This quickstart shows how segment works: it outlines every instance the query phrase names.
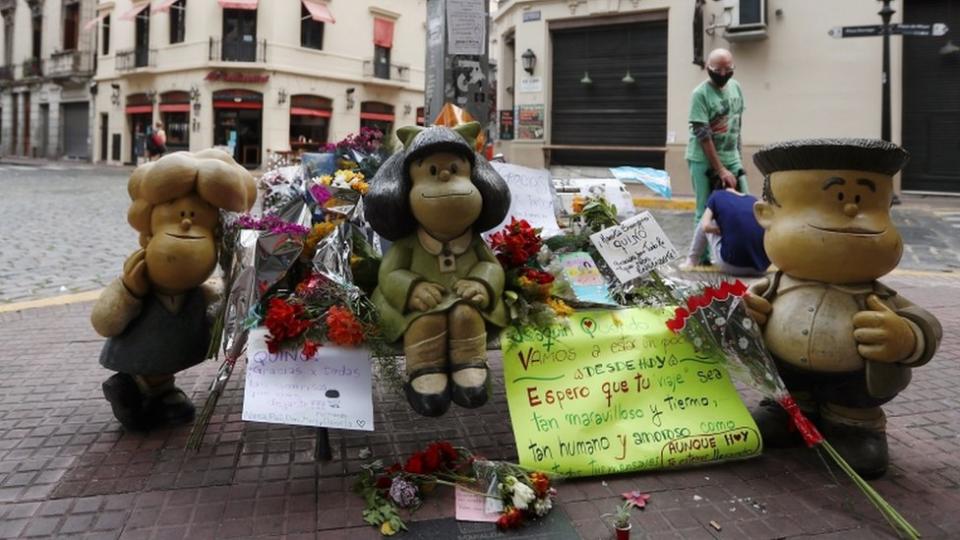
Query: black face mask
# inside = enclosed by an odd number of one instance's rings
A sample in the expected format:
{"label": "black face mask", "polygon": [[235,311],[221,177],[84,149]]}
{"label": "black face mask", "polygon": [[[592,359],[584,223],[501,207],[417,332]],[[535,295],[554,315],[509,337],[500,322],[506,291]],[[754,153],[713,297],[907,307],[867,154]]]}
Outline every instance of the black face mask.
{"label": "black face mask", "polygon": [[710,69],[707,69],[710,78],[717,86],[722,88],[728,81],[733,75],[733,71],[731,71],[726,74],[722,75]]}

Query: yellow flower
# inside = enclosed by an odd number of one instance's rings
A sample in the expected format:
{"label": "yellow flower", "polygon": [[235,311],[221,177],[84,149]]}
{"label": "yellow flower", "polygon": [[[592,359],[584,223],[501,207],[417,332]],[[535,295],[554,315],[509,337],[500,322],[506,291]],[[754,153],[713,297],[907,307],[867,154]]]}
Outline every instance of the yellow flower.
{"label": "yellow flower", "polygon": [[580,195],[574,195],[572,202],[572,210],[574,214],[578,214],[582,212],[585,205],[585,199]]}
{"label": "yellow flower", "polygon": [[517,279],[518,283],[521,288],[526,288],[535,285],[535,283],[530,279],[525,276],[522,276]]}
{"label": "yellow flower", "polygon": [[335,223],[327,222],[322,222],[314,225],[305,240],[302,255],[305,260],[312,259],[318,243],[335,229],[336,225]]}
{"label": "yellow flower", "polygon": [[389,521],[386,521],[381,524],[380,531],[382,535],[386,536],[390,536],[395,535],[397,531],[393,528]]}
{"label": "yellow flower", "polygon": [[330,175],[324,175],[319,178],[319,182],[324,185],[326,186],[330,186],[334,178]]}
{"label": "yellow flower", "polygon": [[351,182],[351,188],[356,191],[363,195],[367,193],[369,187],[368,184],[362,180],[355,180]]}
{"label": "yellow flower", "polygon": [[555,312],[557,316],[564,317],[568,317],[574,313],[574,310],[562,300],[558,298],[549,298],[547,301],[548,306]]}

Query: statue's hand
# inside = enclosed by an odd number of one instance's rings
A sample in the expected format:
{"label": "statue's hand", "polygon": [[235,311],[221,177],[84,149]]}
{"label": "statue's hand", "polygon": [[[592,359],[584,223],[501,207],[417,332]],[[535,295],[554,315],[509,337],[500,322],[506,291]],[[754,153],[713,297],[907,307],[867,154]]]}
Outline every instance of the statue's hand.
{"label": "statue's hand", "polygon": [[765,325],[772,310],[772,304],[766,299],[761,296],[748,292],[743,298],[748,315],[760,326]]}
{"label": "statue's hand", "polygon": [[483,285],[476,281],[467,279],[468,280],[460,280],[455,283],[454,288],[457,295],[480,309],[484,309],[489,305],[490,299],[486,289]]}
{"label": "statue's hand", "polygon": [[867,298],[866,303],[869,310],[856,313],[853,318],[854,338],[858,344],[858,351],[863,358],[877,362],[894,363],[906,360],[913,354],[916,347],[916,338],[912,329],[905,319],[898,315],[875,295],[871,294]]}
{"label": "statue's hand", "polygon": [[429,282],[421,282],[414,286],[409,298],[407,306],[408,310],[423,311],[427,311],[438,305],[442,299],[445,291],[443,287],[438,284]]}
{"label": "statue's hand", "polygon": [[147,275],[147,269],[144,249],[138,249],[126,259],[123,269],[123,273],[121,280],[130,293],[139,298],[143,297],[150,291],[150,284]]}

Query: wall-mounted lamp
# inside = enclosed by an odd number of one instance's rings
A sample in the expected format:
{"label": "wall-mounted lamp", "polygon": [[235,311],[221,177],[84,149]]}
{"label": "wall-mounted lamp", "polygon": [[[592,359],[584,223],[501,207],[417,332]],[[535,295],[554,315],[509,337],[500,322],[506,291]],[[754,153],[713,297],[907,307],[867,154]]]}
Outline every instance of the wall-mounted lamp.
{"label": "wall-mounted lamp", "polygon": [[528,74],[533,75],[536,64],[537,59],[535,54],[532,50],[528,48],[521,56],[523,70],[524,69]]}
{"label": "wall-mounted lamp", "polygon": [[278,92],[277,99],[278,105],[280,105],[284,104],[287,100],[288,95],[285,89],[281,88]]}
{"label": "wall-mounted lamp", "polygon": [[199,102],[200,98],[200,92],[199,88],[195,86],[191,86],[189,93],[190,100],[194,102]]}
{"label": "wall-mounted lamp", "polygon": [[151,104],[156,102],[157,95],[157,91],[155,90],[151,90],[144,93]]}
{"label": "wall-mounted lamp", "polygon": [[195,116],[192,120],[192,125],[191,127],[193,132],[198,132],[200,128],[200,124],[197,118]]}
{"label": "wall-mounted lamp", "polygon": [[355,103],[354,95],[355,91],[355,87],[351,87],[346,89],[346,110],[350,110],[354,107]]}
{"label": "wall-mounted lamp", "polygon": [[633,84],[637,81],[632,77],[630,70],[628,69],[625,76],[621,79],[624,84]]}
{"label": "wall-mounted lamp", "polygon": [[593,82],[589,75],[588,71],[585,71],[584,76],[580,79],[580,83],[584,85],[591,85],[594,83]]}
{"label": "wall-mounted lamp", "polygon": [[118,106],[120,103],[120,85],[116,83],[111,83],[111,102],[114,106]]}

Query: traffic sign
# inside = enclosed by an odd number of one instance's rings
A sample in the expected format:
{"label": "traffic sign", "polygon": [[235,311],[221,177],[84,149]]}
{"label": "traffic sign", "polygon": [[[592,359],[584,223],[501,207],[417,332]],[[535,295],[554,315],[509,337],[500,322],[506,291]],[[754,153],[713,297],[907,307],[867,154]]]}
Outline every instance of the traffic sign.
{"label": "traffic sign", "polygon": [[[917,23],[913,24],[890,24],[890,34],[895,35],[930,37],[938,37],[946,35],[949,30],[948,24],[942,23],[922,24]],[[867,37],[883,36],[883,25],[859,25],[857,26],[833,27],[827,32],[831,37],[836,38]]]}
{"label": "traffic sign", "polygon": [[883,25],[860,25],[856,26],[834,27],[829,30],[829,35],[834,38],[867,37],[879,36],[883,34]]}

